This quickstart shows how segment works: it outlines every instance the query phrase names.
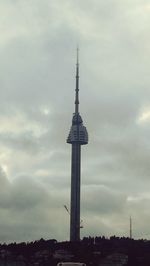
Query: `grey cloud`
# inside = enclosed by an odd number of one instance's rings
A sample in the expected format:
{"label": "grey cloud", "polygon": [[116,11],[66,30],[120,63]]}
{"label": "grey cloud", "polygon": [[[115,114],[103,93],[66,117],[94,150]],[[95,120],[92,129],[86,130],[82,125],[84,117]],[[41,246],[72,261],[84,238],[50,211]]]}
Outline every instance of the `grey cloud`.
{"label": "grey cloud", "polygon": [[5,186],[6,188],[9,184],[9,182],[3,169],[1,165],[0,168],[0,185],[1,183],[0,189],[3,189],[1,190],[5,189]]}
{"label": "grey cloud", "polygon": [[[1,34],[0,47],[1,62],[0,71],[1,96],[0,101],[1,126],[0,143],[0,164],[8,167],[7,176],[1,169],[0,174],[1,191],[0,198],[0,213],[2,218],[0,222],[1,241],[36,239],[42,237],[52,237],[65,240],[69,234],[69,218],[63,207],[64,203],[69,206],[70,189],[70,147],[65,143],[70,128],[74,102],[76,42],[80,47],[80,111],[89,132],[89,144],[82,149],[82,208],[85,224],[82,235],[94,234],[113,234],[118,231],[120,235],[128,233],[128,227],[123,222],[130,213],[134,212],[136,223],[139,216],[146,213],[148,209],[148,201],[143,200],[139,206],[126,202],[127,197],[136,197],[149,192],[149,122],[142,125],[137,124],[137,118],[142,108],[149,105],[149,12],[146,8],[147,1],[127,1],[121,4],[119,0],[101,1],[96,0],[92,1],[50,1],[46,0],[29,2],[19,1],[0,3],[2,13],[1,20],[4,30]],[[11,123],[12,131],[4,128],[4,121],[10,117],[17,117],[17,114],[21,114],[25,125],[19,132],[13,130],[15,125]],[[146,221],[137,226],[141,232],[143,227],[148,233],[149,216],[146,214]],[[42,111],[43,107],[49,108],[49,112],[45,115]],[[17,124],[18,128],[22,128],[22,124]],[[37,134],[37,130],[41,130],[41,134]],[[6,14],[6,9],[9,13],[9,18]]]}
{"label": "grey cloud", "polygon": [[89,216],[90,211],[91,213],[93,212],[98,214],[96,215],[102,215],[107,214],[107,215],[112,213],[114,214],[116,212],[122,212],[125,206],[126,199],[126,195],[122,193],[113,191],[113,190],[106,187],[102,185],[92,186],[86,187],[88,186],[83,187],[82,191],[83,193],[83,210],[86,210],[86,212]]}
{"label": "grey cloud", "polygon": [[[6,233],[0,233],[1,241],[17,241],[30,240],[42,237],[42,234],[46,238],[48,237],[47,233],[49,230],[49,237],[63,237],[62,230],[62,225],[59,224],[60,219],[63,220],[67,220],[63,205],[68,203],[68,196],[65,190],[55,190],[50,186],[48,187],[43,183],[37,180],[30,176],[20,176],[12,182],[6,189],[5,193],[1,194],[0,207],[0,211],[3,217],[1,220],[0,225]],[[56,235],[51,232],[56,232],[56,227],[60,227]]]}
{"label": "grey cloud", "polygon": [[45,200],[46,195],[46,191],[37,183],[39,182],[33,182],[33,179],[29,177],[20,177],[16,180],[10,183],[7,183],[7,186],[3,190],[0,197],[1,199],[0,203],[0,207],[6,209],[15,209],[22,212],[27,209],[33,208],[34,206],[39,204]]}
{"label": "grey cloud", "polygon": [[11,207],[15,208],[16,210],[23,211],[27,208],[28,209],[33,208],[37,205],[42,204],[48,197],[46,190],[41,186],[42,185],[37,183],[39,182],[34,182],[33,178],[25,176],[21,176],[23,177],[19,177],[17,180],[15,179],[12,185],[11,198]]}
{"label": "grey cloud", "polygon": [[20,152],[27,152],[29,155],[31,153],[35,154],[39,151],[40,147],[40,145],[38,145],[38,139],[30,132],[25,132],[22,134],[11,134],[13,133],[0,134],[0,140],[1,144],[2,144],[9,147],[10,149],[15,150],[20,150]]}

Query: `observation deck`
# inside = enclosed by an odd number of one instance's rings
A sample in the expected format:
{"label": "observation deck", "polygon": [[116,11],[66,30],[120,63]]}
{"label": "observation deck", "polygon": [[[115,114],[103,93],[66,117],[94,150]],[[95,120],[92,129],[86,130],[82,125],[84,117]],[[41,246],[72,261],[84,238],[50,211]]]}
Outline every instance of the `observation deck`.
{"label": "observation deck", "polygon": [[76,143],[80,144],[81,145],[86,145],[88,142],[88,133],[86,128],[83,124],[82,118],[81,117],[79,113],[74,113],[72,121],[72,125],[67,139],[67,143],[71,144]]}

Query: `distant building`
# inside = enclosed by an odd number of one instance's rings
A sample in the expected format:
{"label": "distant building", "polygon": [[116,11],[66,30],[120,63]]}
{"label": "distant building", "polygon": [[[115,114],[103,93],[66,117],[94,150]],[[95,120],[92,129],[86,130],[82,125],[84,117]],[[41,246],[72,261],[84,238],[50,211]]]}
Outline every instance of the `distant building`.
{"label": "distant building", "polygon": [[128,260],[128,256],[126,254],[118,253],[114,253],[109,255],[101,261],[100,260],[100,264],[98,265],[103,266],[123,266],[127,265]]}
{"label": "distant building", "polygon": [[63,249],[59,249],[58,251],[57,249],[53,255],[53,258],[60,260],[65,260],[66,261],[70,260],[74,258],[74,255],[72,254],[68,251]]}

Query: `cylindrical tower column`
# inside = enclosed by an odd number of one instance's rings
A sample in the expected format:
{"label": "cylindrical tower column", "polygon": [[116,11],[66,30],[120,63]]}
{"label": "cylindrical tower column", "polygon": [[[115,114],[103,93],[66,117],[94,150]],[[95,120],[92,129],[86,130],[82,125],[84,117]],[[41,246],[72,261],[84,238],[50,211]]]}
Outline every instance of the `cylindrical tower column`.
{"label": "cylindrical tower column", "polygon": [[77,143],[73,143],[75,144],[72,144],[72,151],[71,170],[71,211],[70,216],[71,214],[70,221],[70,241],[79,241],[80,239],[80,174],[81,156],[81,145]]}

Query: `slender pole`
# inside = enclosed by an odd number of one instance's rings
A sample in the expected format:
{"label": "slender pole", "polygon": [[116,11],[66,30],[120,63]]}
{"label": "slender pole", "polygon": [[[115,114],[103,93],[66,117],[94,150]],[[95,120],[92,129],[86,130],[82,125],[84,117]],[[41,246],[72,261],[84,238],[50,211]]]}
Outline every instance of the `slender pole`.
{"label": "slender pole", "polygon": [[130,215],[130,239],[132,239],[132,219]]}
{"label": "slender pole", "polygon": [[75,97],[75,113],[78,114],[79,112],[79,48],[77,48],[77,56],[76,71],[76,82]]}

